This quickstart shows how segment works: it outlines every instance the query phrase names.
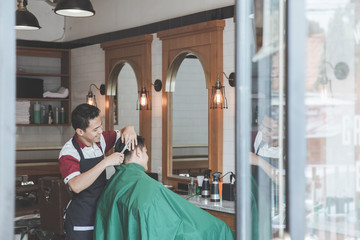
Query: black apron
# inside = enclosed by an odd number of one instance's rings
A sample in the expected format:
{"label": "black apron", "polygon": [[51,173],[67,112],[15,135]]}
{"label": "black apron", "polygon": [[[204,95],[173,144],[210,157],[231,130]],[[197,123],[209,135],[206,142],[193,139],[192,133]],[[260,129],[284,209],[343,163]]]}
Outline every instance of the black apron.
{"label": "black apron", "polygon": [[[258,214],[259,218],[259,226],[265,226],[269,223],[272,223],[272,215],[274,215],[274,212],[278,211],[278,203],[277,199],[278,197],[277,188],[275,184],[272,180],[267,174],[261,167],[252,165],[251,168],[252,174],[258,187],[258,193],[264,201],[256,200],[259,210]],[[262,146],[260,143],[260,146],[255,150],[255,154],[260,157],[264,160],[271,165],[276,168],[278,167],[278,159],[274,158],[260,156],[259,151]]]}
{"label": "black apron", "polygon": [[[78,194],[73,193],[73,198],[66,211],[65,223],[66,239],[71,240],[93,240],[93,233],[95,218],[97,201],[106,183],[106,172],[104,171],[96,180],[93,184],[86,189],[82,191]],[[74,146],[77,150],[81,158],[80,163],[80,172],[83,173],[89,170],[99,163],[100,161],[104,159],[104,155],[95,158],[85,159],[81,149],[75,139],[73,137],[72,142]]]}

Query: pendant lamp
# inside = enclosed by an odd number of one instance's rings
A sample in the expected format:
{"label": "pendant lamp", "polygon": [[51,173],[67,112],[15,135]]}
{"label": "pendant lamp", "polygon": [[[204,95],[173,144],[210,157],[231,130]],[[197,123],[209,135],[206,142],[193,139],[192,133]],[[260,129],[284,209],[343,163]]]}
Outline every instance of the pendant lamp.
{"label": "pendant lamp", "polygon": [[60,0],[58,4],[56,6],[54,10],[56,14],[64,16],[77,17],[88,17],[92,16],[96,13],[95,12],[91,3],[90,0]]}
{"label": "pendant lamp", "polygon": [[16,11],[16,24],[15,29],[20,30],[36,30],[41,28],[37,19],[32,13],[28,11],[26,7],[27,3],[27,0],[18,0],[18,8]]}

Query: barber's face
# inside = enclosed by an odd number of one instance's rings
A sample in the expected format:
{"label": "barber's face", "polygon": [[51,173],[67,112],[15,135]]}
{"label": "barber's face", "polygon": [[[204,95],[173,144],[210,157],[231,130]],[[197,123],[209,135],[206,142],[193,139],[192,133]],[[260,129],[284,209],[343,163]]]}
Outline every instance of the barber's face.
{"label": "barber's face", "polygon": [[145,169],[146,172],[148,169],[148,158],[147,149],[145,145],[143,148],[139,150],[140,156],[139,162],[141,166],[143,166]]}
{"label": "barber's face", "polygon": [[274,119],[267,116],[265,116],[262,122],[261,128],[260,128],[262,135],[262,140],[271,146],[275,146],[274,147],[278,146],[278,121]]}
{"label": "barber's face", "polygon": [[87,143],[91,146],[93,143],[100,142],[100,138],[103,131],[101,118],[99,116],[95,118],[90,120],[88,128],[84,131],[81,131],[81,136],[85,141]]}

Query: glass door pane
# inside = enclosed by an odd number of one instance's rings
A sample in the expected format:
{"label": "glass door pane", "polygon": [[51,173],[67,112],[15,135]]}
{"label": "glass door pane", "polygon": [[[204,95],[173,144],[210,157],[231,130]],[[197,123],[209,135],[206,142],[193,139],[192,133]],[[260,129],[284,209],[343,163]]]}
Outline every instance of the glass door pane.
{"label": "glass door pane", "polygon": [[284,24],[285,20],[284,7],[284,1],[272,0],[254,0],[253,15],[248,16],[252,19],[254,37],[253,51],[252,60],[252,113],[250,165],[251,171],[251,195],[252,239],[272,239],[283,234],[285,227],[286,196],[285,189],[285,158],[284,154],[285,118],[286,103],[285,98],[285,79],[284,75],[285,63],[284,55],[285,47]]}
{"label": "glass door pane", "polygon": [[306,14],[308,30],[307,43],[306,76],[305,80],[306,90],[305,94],[306,116],[307,163],[305,170],[306,180],[306,208],[307,236],[311,239],[360,239],[360,101],[359,95],[360,85],[360,47],[360,0],[330,0],[326,1],[314,0],[306,0]]}

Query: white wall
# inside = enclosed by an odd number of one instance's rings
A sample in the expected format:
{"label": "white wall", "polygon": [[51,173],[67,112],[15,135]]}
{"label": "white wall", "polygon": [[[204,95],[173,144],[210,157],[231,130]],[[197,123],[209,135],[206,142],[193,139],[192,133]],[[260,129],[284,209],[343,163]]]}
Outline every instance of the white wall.
{"label": "white wall", "polygon": [[[159,176],[160,182],[162,178],[162,91],[157,92],[152,88],[152,132],[152,136],[151,167],[152,172],[156,172]],[[151,52],[152,50],[152,83],[157,79],[162,79],[162,42],[156,36],[154,33]]]}
{"label": "white wall", "polygon": [[[235,172],[235,88],[230,86],[228,80],[224,79],[223,83],[226,89],[226,93],[228,104],[228,109],[224,110],[223,115],[223,172],[224,174],[230,171]],[[231,19],[226,19],[226,23],[225,28],[223,34],[223,69],[227,76],[232,72],[235,72],[235,25],[232,17]],[[229,175],[224,178],[224,182],[229,181]]]}
{"label": "white wall", "polygon": [[183,16],[208,10],[234,5],[235,0],[183,0],[179,1],[169,0],[155,0],[151,1],[141,0],[91,0],[96,13],[93,17],[85,18],[75,18],[67,17],[65,27],[65,37],[63,39],[64,17],[57,15],[52,11],[53,7],[41,0],[30,0],[27,9],[36,16],[42,29],[35,31],[17,31],[17,39],[48,41],[66,41],[78,39],[104,33],[122,30]]}

